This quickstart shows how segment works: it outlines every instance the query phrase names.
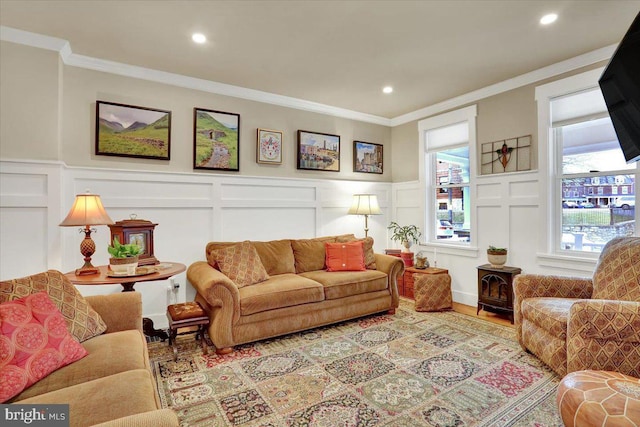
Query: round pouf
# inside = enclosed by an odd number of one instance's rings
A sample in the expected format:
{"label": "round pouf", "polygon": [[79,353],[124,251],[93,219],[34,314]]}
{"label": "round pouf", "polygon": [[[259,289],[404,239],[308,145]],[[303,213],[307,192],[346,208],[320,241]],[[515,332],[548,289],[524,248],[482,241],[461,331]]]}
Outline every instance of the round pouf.
{"label": "round pouf", "polygon": [[609,371],[585,370],[569,373],[563,378],[558,388],[557,401],[559,410],[565,427],[631,427],[639,425],[640,419],[640,379]]}

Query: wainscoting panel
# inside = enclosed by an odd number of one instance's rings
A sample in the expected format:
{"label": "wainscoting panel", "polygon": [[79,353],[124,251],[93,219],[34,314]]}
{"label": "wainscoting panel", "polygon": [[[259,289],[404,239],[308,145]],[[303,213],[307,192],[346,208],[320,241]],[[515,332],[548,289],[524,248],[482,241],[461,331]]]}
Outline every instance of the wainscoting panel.
{"label": "wainscoting panel", "polygon": [[[320,174],[318,179],[294,179],[238,176],[224,174],[180,173],[69,167],[57,162],[4,161],[0,161],[0,209],[2,238],[0,242],[0,279],[8,279],[36,273],[48,269],[57,269],[64,272],[71,271],[83,264],[79,246],[83,236],[76,227],[58,227],[72,205],[76,194],[89,190],[100,195],[106,210],[114,221],[128,219],[132,215],[157,223],[154,234],[154,252],[160,261],[174,261],[189,265],[198,260],[205,260],[205,247],[210,240],[267,240],[283,238],[310,238],[323,235],[353,233],[360,237],[364,236],[364,217],[347,214],[354,193],[370,193],[378,195],[383,214],[369,217],[370,235],[376,239],[376,249],[383,250],[387,245],[387,226],[390,220],[392,184],[388,183],[332,180]],[[142,293],[144,315],[154,320],[156,327],[166,327],[166,306],[171,303],[193,300],[195,292],[182,272],[173,279],[180,285],[177,292],[170,291],[170,281],[140,282],[134,288]],[[97,249],[93,257],[94,265],[108,264],[109,227],[97,226],[93,236]],[[79,286],[80,293],[90,295],[120,292],[120,285],[104,286]]]}

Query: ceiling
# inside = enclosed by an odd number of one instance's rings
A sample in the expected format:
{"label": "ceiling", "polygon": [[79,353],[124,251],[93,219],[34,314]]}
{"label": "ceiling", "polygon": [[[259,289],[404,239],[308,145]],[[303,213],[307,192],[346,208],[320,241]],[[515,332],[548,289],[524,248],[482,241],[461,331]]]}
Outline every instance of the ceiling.
{"label": "ceiling", "polygon": [[[0,5],[0,25],[67,40],[73,53],[301,99],[390,119],[619,42],[640,9],[640,0],[540,1],[514,0],[488,1],[202,1],[65,1],[1,0]],[[560,16],[554,24],[544,27],[538,23],[541,16],[553,11]],[[191,42],[192,32],[202,32],[209,39],[203,46]],[[394,86],[393,94],[382,94],[385,85]]]}

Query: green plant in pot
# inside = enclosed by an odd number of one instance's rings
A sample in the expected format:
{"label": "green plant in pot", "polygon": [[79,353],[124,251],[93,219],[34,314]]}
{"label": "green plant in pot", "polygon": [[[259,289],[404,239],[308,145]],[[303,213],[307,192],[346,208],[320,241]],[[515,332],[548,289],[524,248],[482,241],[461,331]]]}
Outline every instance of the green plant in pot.
{"label": "green plant in pot", "polygon": [[397,241],[401,243],[403,247],[402,252],[410,252],[410,248],[413,243],[418,243],[421,233],[415,225],[401,226],[395,222],[391,222],[388,228],[392,233],[391,239],[394,241]]}
{"label": "green plant in pot", "polygon": [[116,273],[129,274],[134,274],[138,264],[138,255],[142,252],[140,246],[132,243],[126,244],[121,244],[117,236],[115,236],[111,245],[107,247],[108,251],[111,256],[110,261],[110,269]]}
{"label": "green plant in pot", "polygon": [[506,262],[507,258],[507,254],[508,252],[506,248],[497,247],[493,246],[489,246],[487,250],[487,257],[489,262],[493,268],[503,268]]}

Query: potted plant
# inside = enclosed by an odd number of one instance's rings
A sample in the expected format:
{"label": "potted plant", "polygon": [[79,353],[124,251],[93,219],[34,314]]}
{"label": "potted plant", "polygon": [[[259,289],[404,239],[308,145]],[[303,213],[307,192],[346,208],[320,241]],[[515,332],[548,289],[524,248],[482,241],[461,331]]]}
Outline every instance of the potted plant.
{"label": "potted plant", "polygon": [[132,243],[128,244],[121,244],[117,236],[115,236],[112,245],[108,247],[108,251],[111,256],[110,261],[110,267],[113,272],[118,273],[123,273],[134,274],[138,264],[138,256],[141,252],[140,246]]}
{"label": "potted plant", "polygon": [[401,226],[395,222],[391,222],[387,229],[392,231],[391,239],[395,241],[399,241],[403,246],[401,254],[405,266],[409,267],[413,266],[413,254],[410,250],[412,243],[418,243],[421,233],[415,225]]}
{"label": "potted plant", "polygon": [[507,252],[508,252],[506,248],[496,247],[490,245],[487,251],[487,257],[489,262],[493,268],[503,268],[506,262],[507,258]]}

